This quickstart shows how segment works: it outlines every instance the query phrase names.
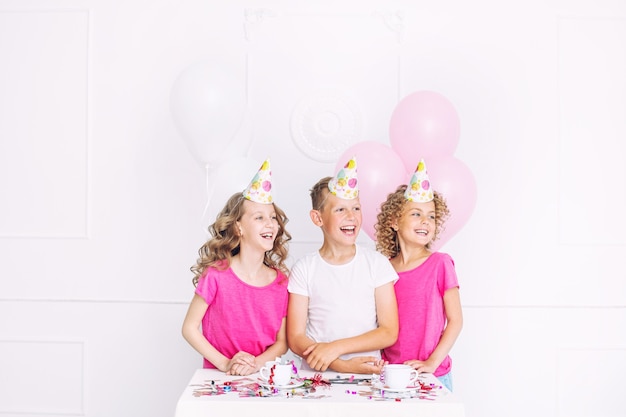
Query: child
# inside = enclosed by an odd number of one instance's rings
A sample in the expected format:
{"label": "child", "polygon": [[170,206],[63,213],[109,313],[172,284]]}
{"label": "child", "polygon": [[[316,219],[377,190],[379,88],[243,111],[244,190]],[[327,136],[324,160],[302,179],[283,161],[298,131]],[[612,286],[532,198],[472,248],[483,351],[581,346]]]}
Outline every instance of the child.
{"label": "child", "polygon": [[266,160],[246,190],[232,195],[209,229],[212,237],[199,250],[199,259],[191,269],[195,275],[193,279],[196,290],[183,323],[182,334],[189,344],[204,357],[204,368],[216,368],[231,375],[248,375],[258,371],[266,362],[284,354],[287,350],[286,337],[286,313],[288,298],[285,260],[287,256],[287,242],[292,238],[284,228],[288,220],[283,211],[273,203],[271,192],[271,174],[269,160]]}
{"label": "child", "polygon": [[323,243],[319,250],[300,259],[293,265],[288,287],[290,292],[287,325],[287,338],[291,351],[303,358],[303,366],[319,371],[330,369],[338,372],[367,374],[380,373],[383,364],[379,350],[390,345],[396,340],[398,329],[397,309],[393,285],[398,276],[386,258],[374,250],[356,245],[356,240],[361,226],[362,216],[358,193],[355,158],[352,158],[335,178],[327,177],[322,179],[311,189],[312,209],[310,215],[312,221],[323,232]]}
{"label": "child", "polygon": [[421,372],[434,373],[452,392],[451,360],[448,354],[461,331],[463,322],[458,283],[453,260],[448,254],[428,251],[440,231],[449,213],[445,200],[439,193],[431,189],[424,160],[419,163],[408,187],[402,184],[382,205],[376,224],[377,249],[389,259],[400,278],[395,284],[400,325],[398,338],[395,344],[384,349],[382,358],[392,363],[404,363]]}

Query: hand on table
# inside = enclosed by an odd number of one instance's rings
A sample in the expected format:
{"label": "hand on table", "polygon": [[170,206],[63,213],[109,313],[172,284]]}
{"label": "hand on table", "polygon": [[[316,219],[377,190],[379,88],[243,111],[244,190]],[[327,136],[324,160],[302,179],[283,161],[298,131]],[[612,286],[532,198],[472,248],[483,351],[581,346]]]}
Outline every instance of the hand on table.
{"label": "hand on table", "polygon": [[332,343],[314,343],[304,350],[303,357],[305,357],[308,364],[312,369],[323,372],[327,370],[331,363],[339,357],[339,354]]}
{"label": "hand on table", "polygon": [[380,374],[386,362],[386,361],[373,356],[358,356],[346,360],[340,359],[335,360],[331,365],[331,369],[338,372],[344,373],[367,374]]}
{"label": "hand on table", "polygon": [[433,373],[437,369],[438,365],[431,364],[428,360],[426,361],[422,361],[414,359],[415,360],[409,360],[404,362],[405,365],[409,365],[420,373]]}
{"label": "hand on table", "polygon": [[236,353],[229,362],[228,370],[226,372],[227,375],[240,375],[242,376],[249,375],[258,371],[258,367],[255,361],[255,356],[250,354],[246,352],[241,351]]}

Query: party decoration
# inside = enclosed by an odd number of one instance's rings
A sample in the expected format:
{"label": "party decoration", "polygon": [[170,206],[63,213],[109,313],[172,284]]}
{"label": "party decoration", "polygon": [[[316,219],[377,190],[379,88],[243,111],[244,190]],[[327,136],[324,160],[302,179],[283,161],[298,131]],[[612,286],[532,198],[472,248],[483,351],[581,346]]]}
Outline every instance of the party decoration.
{"label": "party decoration", "polygon": [[203,215],[203,224],[209,224],[213,223],[226,202],[232,195],[245,189],[257,171],[258,166],[258,162],[248,157],[233,157],[225,160],[214,169],[207,169],[206,176],[206,183],[208,200]]}
{"label": "party decoration", "polygon": [[236,78],[237,69],[230,57],[217,57],[213,60],[198,62],[185,69],[174,82],[170,95],[170,110],[176,127],[194,158],[203,166],[216,166],[221,159],[233,156],[244,156],[247,147],[232,143],[244,119],[246,108],[246,99],[245,78]]}
{"label": "party decoration", "polygon": [[271,204],[273,200],[271,191],[272,187],[270,163],[270,159],[266,159],[261,166],[256,174],[242,194],[245,198],[251,201],[263,204]]}
{"label": "party decoration", "polygon": [[418,162],[417,156],[420,155],[428,160],[432,157],[452,156],[459,142],[460,126],[459,118],[453,105],[444,97],[436,92],[428,91],[419,91],[408,95],[399,102],[393,111],[390,122],[389,135],[391,147],[395,150],[402,159],[406,168],[411,170]]}
{"label": "party decoration", "polygon": [[[375,240],[375,231],[374,227],[380,206],[389,193],[393,192],[399,185],[406,183],[407,172],[398,154],[386,144],[373,141],[363,141],[355,144],[344,151],[338,161],[345,161],[352,156],[359,162],[359,193],[362,215],[362,223],[361,227],[371,239]],[[337,165],[336,170],[340,169],[343,165]]]}
{"label": "party decoration", "polygon": [[357,167],[356,158],[352,157],[342,168],[340,168],[336,176],[329,181],[328,186],[331,193],[342,199],[350,200],[357,198],[359,194],[357,174]]}
{"label": "party decoration", "polygon": [[469,168],[462,161],[452,156],[439,158],[430,158],[428,161],[428,172],[433,185],[434,190],[441,193],[446,200],[447,205],[450,211],[450,216],[446,221],[444,225],[444,230],[440,233],[439,238],[431,244],[434,251],[440,248],[462,229],[470,218],[476,205],[477,195],[477,186],[473,175]]}
{"label": "party decoration", "polygon": [[363,125],[363,117],[358,103],[346,95],[333,90],[327,91],[318,89],[313,93],[302,97],[292,110],[290,122],[291,137],[298,148],[308,157],[321,162],[334,162],[341,154],[345,148],[357,142],[362,135]]}
{"label": "party decoration", "polygon": [[430,183],[429,178],[424,160],[422,159],[419,163],[409,182],[409,183],[404,195],[407,200],[422,203],[431,202],[434,198],[433,190]]}

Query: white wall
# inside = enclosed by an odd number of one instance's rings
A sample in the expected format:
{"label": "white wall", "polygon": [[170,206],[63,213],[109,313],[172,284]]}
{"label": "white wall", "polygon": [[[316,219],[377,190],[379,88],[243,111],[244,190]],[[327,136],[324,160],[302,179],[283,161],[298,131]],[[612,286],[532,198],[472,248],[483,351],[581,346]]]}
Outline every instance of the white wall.
{"label": "white wall", "polygon": [[465,326],[453,352],[455,392],[464,399],[468,417],[525,416],[624,416],[626,409],[620,384],[626,371],[626,274],[622,266],[626,242],[626,169],[623,163],[626,152],[626,4],[622,1],[345,1],[289,2],[170,0],[150,1],[0,0],[0,415],[172,416],[178,396],[201,359],[180,337],[180,325],[193,291],[190,270],[215,205],[208,193],[216,169],[207,177],[176,128],[169,106],[170,93],[179,74],[197,61],[208,60],[233,71],[247,91],[249,113],[235,140],[255,165],[271,156],[277,200],[290,217],[292,259],[316,247],[320,236],[308,219],[308,188],[321,176],[332,174],[338,149],[301,150],[303,137],[291,129],[316,120],[306,111],[317,104],[341,120],[338,138],[345,141],[375,140],[386,144],[390,116],[398,99],[419,89],[440,92],[454,104],[461,120],[461,139],[455,155],[472,169],[478,188],[477,206],[469,222],[442,250],[453,254],[460,279]]}

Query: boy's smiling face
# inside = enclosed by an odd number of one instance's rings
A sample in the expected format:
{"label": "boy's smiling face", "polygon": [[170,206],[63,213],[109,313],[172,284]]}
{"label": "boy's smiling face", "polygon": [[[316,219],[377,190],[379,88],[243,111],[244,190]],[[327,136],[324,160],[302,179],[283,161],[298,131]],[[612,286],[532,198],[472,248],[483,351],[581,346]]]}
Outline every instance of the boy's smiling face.
{"label": "boy's smiling face", "polygon": [[313,222],[324,230],[326,238],[330,239],[338,243],[353,245],[355,242],[361,227],[362,220],[362,216],[360,200],[357,198],[350,200],[342,199],[328,192],[322,210],[311,210],[311,217]]}

